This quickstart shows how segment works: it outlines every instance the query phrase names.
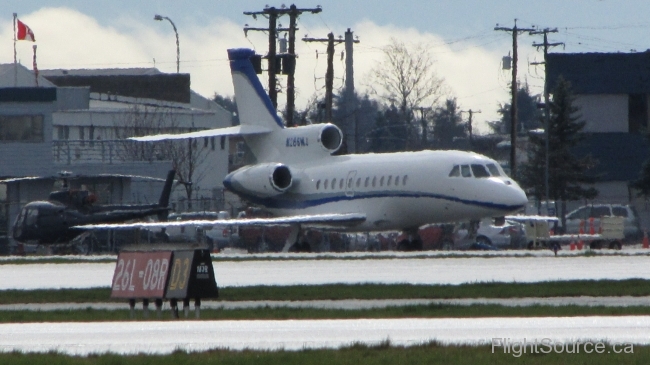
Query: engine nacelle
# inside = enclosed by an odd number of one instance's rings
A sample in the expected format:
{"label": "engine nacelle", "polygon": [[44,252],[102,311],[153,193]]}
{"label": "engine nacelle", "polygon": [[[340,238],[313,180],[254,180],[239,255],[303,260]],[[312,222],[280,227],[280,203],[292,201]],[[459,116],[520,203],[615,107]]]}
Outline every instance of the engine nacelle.
{"label": "engine nacelle", "polygon": [[252,195],[260,197],[267,197],[279,195],[285,192],[297,183],[297,182],[288,166],[280,163],[266,163],[248,166],[237,170],[227,175],[224,181],[225,186],[236,193],[240,193],[246,195]]}
{"label": "engine nacelle", "polygon": [[[335,125],[328,123],[326,124],[317,124],[292,128],[287,128],[282,131],[286,134],[286,148],[302,148],[306,150],[311,150],[318,154],[324,151],[329,155],[339,150],[343,141],[343,132]],[[315,145],[312,141],[316,141]]]}

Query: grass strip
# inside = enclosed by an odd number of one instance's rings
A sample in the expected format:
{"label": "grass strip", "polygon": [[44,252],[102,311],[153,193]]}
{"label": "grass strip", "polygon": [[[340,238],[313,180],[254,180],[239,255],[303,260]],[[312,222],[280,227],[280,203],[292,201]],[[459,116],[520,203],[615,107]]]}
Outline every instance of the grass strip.
{"label": "grass strip", "polygon": [[633,346],[633,354],[615,353],[611,344],[607,344],[602,354],[594,352],[588,354],[583,351],[573,354],[551,352],[547,354],[538,350],[536,354],[526,353],[517,357],[514,352],[506,353],[498,348],[493,351],[491,346],[444,346],[434,341],[424,344],[409,347],[391,346],[390,340],[374,346],[355,344],[339,349],[327,349],[291,351],[262,351],[246,350],[242,351],[214,350],[197,353],[187,353],[183,351],[176,351],[168,355],[135,355],[123,356],[112,354],[96,354],[84,357],[78,356],[69,356],[55,353],[37,354],[28,354],[14,353],[0,354],[0,363],[22,365],[61,364],[80,365],[103,364],[144,365],[154,364],[159,365],[200,364],[204,365],[219,364],[225,365],[262,364],[272,365],[337,364],[347,365],[442,364],[475,365],[509,363],[523,363],[535,365],[552,364],[591,364],[595,365],[606,364],[647,364],[650,360],[650,346]]}
{"label": "grass strip", "polygon": [[[317,285],[231,287],[220,288],[220,300],[229,301],[284,300],[294,301],[303,300],[379,299],[416,299],[499,298],[550,297],[585,296],[650,296],[650,280],[636,279],[627,280],[595,280],[561,281],[534,283],[504,283],[496,282],[453,285],[370,284],[339,284]],[[0,291],[0,304],[35,303],[54,303],[67,302],[78,303],[120,301],[110,299],[111,288],[28,290],[8,290]]]}
{"label": "grass strip", "polygon": [[[467,306],[461,306],[442,304],[430,304],[369,309],[347,310],[339,309],[291,308],[279,308],[265,307],[221,310],[217,309],[201,309],[201,320],[268,320],[309,319],[414,318],[470,318],[493,317],[551,317],[646,315],[650,315],[650,307],[641,306],[617,307],[594,306],[590,307],[572,305],[562,306],[550,306],[538,305],[522,307],[508,307],[491,304],[487,305],[479,304]],[[93,322],[124,321],[132,319],[126,303],[123,310],[100,310],[89,308],[80,310],[32,311],[0,311],[0,323],[55,322]],[[150,306],[148,319],[143,318],[143,312],[140,306],[136,311],[134,320],[174,320],[169,309],[163,311],[160,319],[157,316],[154,308]],[[189,320],[194,320],[194,311],[190,310]]]}

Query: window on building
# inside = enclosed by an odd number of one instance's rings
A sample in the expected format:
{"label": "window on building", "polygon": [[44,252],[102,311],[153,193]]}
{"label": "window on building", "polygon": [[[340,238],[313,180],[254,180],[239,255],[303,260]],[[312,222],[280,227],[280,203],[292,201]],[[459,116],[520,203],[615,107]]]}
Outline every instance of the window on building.
{"label": "window on building", "polygon": [[92,148],[94,146],[95,132],[95,128],[92,124],[89,128],[89,143]]}
{"label": "window on building", "polygon": [[43,115],[23,115],[19,116],[13,115],[2,115],[0,118],[0,141],[23,142],[41,142],[44,140],[43,119]]}

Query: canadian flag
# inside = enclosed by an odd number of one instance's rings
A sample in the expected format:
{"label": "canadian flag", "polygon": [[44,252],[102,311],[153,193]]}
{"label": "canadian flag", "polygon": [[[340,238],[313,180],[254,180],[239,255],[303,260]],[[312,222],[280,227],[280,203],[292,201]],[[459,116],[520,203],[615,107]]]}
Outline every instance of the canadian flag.
{"label": "canadian flag", "polygon": [[35,40],[34,34],[32,30],[25,24],[19,20],[17,19],[16,18],[17,24],[17,40],[25,40],[34,42]]}

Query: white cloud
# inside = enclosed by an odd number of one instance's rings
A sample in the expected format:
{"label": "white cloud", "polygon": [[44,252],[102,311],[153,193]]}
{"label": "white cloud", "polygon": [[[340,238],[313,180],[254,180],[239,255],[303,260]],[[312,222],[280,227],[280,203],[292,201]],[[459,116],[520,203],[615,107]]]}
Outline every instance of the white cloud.
{"label": "white cloud", "polygon": [[[34,30],[38,46],[38,64],[40,69],[59,68],[102,68],[153,67],[155,57],[156,67],[165,72],[176,72],[176,45],[172,26],[165,21],[145,23],[136,21],[125,15],[110,26],[101,25],[93,18],[69,8],[43,8],[20,18]],[[358,91],[363,92],[363,78],[382,56],[381,47],[389,43],[391,37],[411,43],[423,43],[431,45],[431,51],[437,61],[435,65],[436,71],[444,79],[463,109],[482,110],[482,114],[476,115],[477,122],[497,119],[496,104],[507,100],[509,75],[500,70],[501,56],[508,52],[507,38],[502,51],[496,52],[468,42],[463,43],[465,47],[459,50],[445,44],[445,40],[434,34],[420,32],[413,28],[400,28],[390,25],[381,25],[365,20],[350,27],[361,40],[354,48],[355,82]],[[208,27],[200,27],[195,25],[179,27],[181,63],[181,72],[191,73],[192,89],[209,98],[215,92],[231,96],[232,92],[226,49],[238,47],[256,48],[258,53],[266,53],[268,38],[267,33],[251,32],[245,37],[241,25],[224,18],[215,18]],[[307,43],[298,40],[295,51],[299,54],[296,73],[297,103],[302,107],[314,93],[324,94],[324,78],[326,67],[325,44]],[[335,87],[342,87],[345,69],[339,53],[345,48],[340,44],[336,49],[335,64]],[[23,65],[31,65],[32,53],[30,42],[18,42],[18,57]],[[0,25],[0,44],[11,45],[13,37],[12,25],[10,21]],[[331,31],[324,27],[309,27],[311,37],[324,37]],[[6,63],[14,61],[11,52],[1,52],[0,62]],[[284,95],[280,93],[279,104],[283,107]],[[300,30],[297,39],[303,38],[304,30]],[[282,86],[287,79],[281,78]],[[341,27],[341,36],[345,28]]]}

